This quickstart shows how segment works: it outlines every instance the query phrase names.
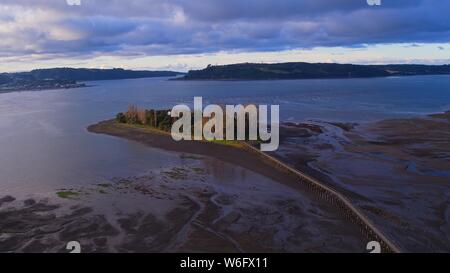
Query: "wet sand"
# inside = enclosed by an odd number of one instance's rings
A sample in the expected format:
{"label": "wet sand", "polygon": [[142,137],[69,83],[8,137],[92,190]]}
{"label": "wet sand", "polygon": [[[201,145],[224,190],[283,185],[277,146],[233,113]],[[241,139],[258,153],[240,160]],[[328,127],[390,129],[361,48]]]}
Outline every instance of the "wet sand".
{"label": "wet sand", "polygon": [[[83,252],[364,252],[365,240],[357,227],[350,224],[330,207],[289,188],[256,174],[243,183],[238,174],[231,180],[217,181],[216,173],[227,169],[228,163],[217,164],[216,160],[183,154],[187,161],[183,166],[165,169],[142,176],[117,178],[84,188],[59,189],[46,198],[22,200],[16,200],[12,197],[1,198],[0,215],[0,252],[69,252],[65,248],[66,243],[73,240],[81,242]],[[64,198],[56,197],[61,192],[72,193]]]}
{"label": "wet sand", "polygon": [[382,230],[406,251],[417,252],[450,252],[450,112],[419,118],[386,120],[380,122],[365,124],[345,124],[316,121],[305,124],[285,124],[281,129],[282,138],[280,148],[277,152],[272,154],[281,160],[311,175],[319,178],[351,199]]}
{"label": "wet sand", "polygon": [[204,141],[182,141],[178,142],[173,140],[169,133],[149,128],[142,128],[126,124],[116,123],[114,119],[93,124],[86,129],[90,132],[100,134],[105,134],[143,143],[152,147],[159,148],[164,150],[208,156],[236,165],[240,166],[270,178],[284,183],[296,188],[301,187],[297,182],[297,178],[288,173],[278,171],[274,171],[272,166],[261,160],[255,159],[255,155],[238,148],[231,145],[221,144]]}

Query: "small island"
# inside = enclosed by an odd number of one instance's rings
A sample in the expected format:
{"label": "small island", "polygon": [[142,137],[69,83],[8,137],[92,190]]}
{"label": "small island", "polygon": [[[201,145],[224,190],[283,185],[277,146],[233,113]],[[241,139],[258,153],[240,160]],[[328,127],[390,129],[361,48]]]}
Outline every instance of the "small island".
{"label": "small island", "polygon": [[[218,158],[235,164],[234,157],[240,157],[243,151],[239,151],[246,143],[250,145],[259,143],[259,140],[255,141],[221,140],[208,140],[204,139],[200,141],[175,141],[171,135],[171,129],[173,124],[177,119],[170,116],[170,110],[142,109],[130,104],[126,112],[121,112],[116,115],[115,119],[108,120],[92,125],[87,128],[89,132],[112,135],[144,143],[151,146],[167,150],[205,155]],[[248,128],[246,128],[246,138],[248,138]],[[249,158],[245,162],[252,162]],[[229,147],[238,149],[228,149]],[[204,118],[203,122],[207,121]]]}

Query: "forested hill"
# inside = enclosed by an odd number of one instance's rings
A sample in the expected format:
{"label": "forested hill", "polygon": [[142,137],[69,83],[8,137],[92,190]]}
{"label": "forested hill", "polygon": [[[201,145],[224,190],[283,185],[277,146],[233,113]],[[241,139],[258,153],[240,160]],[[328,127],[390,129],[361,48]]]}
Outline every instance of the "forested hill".
{"label": "forested hill", "polygon": [[79,69],[71,68],[54,68],[50,69],[41,69],[35,70],[28,72],[33,78],[38,79],[52,79],[57,80],[62,79],[66,80],[83,81],[111,80],[120,79],[146,78],[149,77],[165,77],[174,76],[182,74],[182,73],[170,71],[139,71],[119,69],[120,68],[112,69],[89,69],[83,68]]}
{"label": "forested hill", "polygon": [[154,77],[171,77],[183,74],[183,73],[168,71],[138,71],[119,69],[87,69],[83,68],[79,69],[69,68],[53,68],[51,69],[43,69],[33,70],[29,72],[7,73],[0,73],[0,93],[27,90],[34,90],[57,89],[82,87],[87,85],[79,82],[88,81],[107,80],[130,79]]}
{"label": "forested hill", "polygon": [[209,66],[202,70],[191,70],[185,76],[179,79],[188,80],[259,80],[282,79],[304,79],[327,78],[351,78],[374,77],[400,76],[417,75],[429,75],[450,74],[450,65],[416,65],[412,64],[400,65],[358,65],[348,64],[291,62],[293,63],[263,64],[249,63],[215,66]]}

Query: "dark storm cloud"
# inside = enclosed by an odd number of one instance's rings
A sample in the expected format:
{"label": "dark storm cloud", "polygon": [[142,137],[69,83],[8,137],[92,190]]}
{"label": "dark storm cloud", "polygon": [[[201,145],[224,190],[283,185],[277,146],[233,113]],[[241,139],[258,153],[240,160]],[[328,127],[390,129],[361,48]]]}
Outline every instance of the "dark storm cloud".
{"label": "dark storm cloud", "polygon": [[184,0],[82,0],[82,6],[68,6],[65,0],[3,0],[0,4],[0,55],[7,56],[31,54],[54,54],[72,56],[90,55],[110,53],[120,55],[154,55],[204,53],[222,51],[273,51],[286,49],[328,46],[358,47],[373,44],[450,42],[450,36],[450,1],[434,0],[382,0],[382,6],[376,7],[368,6],[365,0],[209,0],[202,1]]}

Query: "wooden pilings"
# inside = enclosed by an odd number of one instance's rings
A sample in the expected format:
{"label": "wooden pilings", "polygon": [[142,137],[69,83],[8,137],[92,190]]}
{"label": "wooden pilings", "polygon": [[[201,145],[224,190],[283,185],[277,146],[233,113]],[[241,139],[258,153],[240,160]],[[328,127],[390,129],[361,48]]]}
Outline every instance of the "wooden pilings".
{"label": "wooden pilings", "polygon": [[360,227],[364,235],[368,237],[368,239],[376,241],[380,243],[383,252],[388,252],[397,253],[401,252],[400,248],[389,239],[355,206],[342,194],[314,178],[307,175],[301,172],[273,157],[259,150],[247,143],[243,142],[243,148],[254,154],[271,165],[277,168],[290,173],[298,177],[300,182],[312,192],[335,207],[351,221]]}

